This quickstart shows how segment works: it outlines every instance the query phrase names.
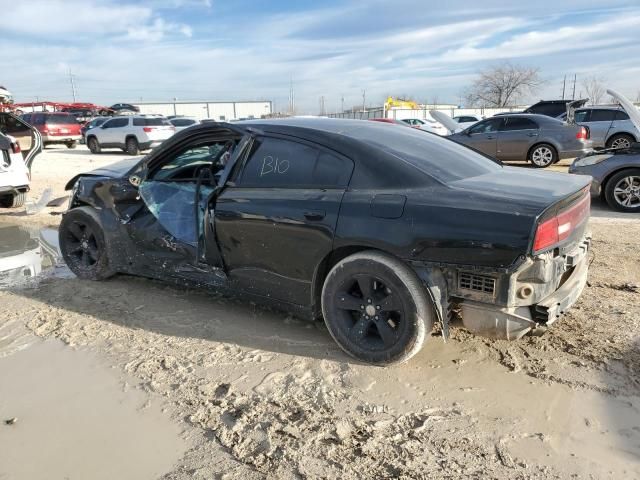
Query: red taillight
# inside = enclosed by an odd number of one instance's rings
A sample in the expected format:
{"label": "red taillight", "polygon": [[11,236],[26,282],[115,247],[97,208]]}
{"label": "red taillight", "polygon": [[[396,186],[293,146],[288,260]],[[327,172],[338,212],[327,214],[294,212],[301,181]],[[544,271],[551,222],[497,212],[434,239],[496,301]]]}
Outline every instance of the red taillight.
{"label": "red taillight", "polygon": [[580,140],[587,140],[589,137],[589,133],[587,129],[583,126],[582,126],[576,134],[576,138]]}
{"label": "red taillight", "polygon": [[11,144],[12,152],[15,154],[17,154],[21,152],[21,149],[19,143],[15,142],[14,142],[12,143]]}
{"label": "red taillight", "polygon": [[148,133],[153,131],[154,130],[156,129],[153,127],[143,127],[143,131]]}
{"label": "red taillight", "polygon": [[536,231],[533,248],[534,253],[537,253],[561,242],[570,236],[577,226],[581,225],[588,218],[590,209],[590,196],[588,190],[585,190],[583,198],[579,201],[567,209],[558,213],[555,217],[545,221],[538,226]]}

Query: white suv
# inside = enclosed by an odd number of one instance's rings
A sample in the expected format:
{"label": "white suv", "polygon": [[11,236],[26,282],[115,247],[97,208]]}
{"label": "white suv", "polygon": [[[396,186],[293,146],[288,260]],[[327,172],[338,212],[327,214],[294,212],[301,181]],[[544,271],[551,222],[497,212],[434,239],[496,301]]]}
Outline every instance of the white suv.
{"label": "white suv", "polygon": [[11,113],[5,112],[0,112],[0,208],[20,207],[24,205],[30,182],[30,171],[33,160],[42,150],[42,137],[38,130]]}
{"label": "white suv", "polygon": [[131,155],[137,155],[142,150],[146,150],[156,147],[175,133],[175,127],[168,122],[163,116],[130,115],[115,117],[98,127],[92,129],[87,132],[86,141],[89,150],[93,153],[99,153],[102,148],[119,148]]}

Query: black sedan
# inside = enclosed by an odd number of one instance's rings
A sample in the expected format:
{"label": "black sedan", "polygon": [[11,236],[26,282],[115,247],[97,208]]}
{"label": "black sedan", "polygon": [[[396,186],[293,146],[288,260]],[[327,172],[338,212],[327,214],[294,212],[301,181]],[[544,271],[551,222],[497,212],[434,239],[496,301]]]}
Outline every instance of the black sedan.
{"label": "black sedan", "polygon": [[248,295],[312,318],[323,317],[332,336],[345,351],[361,360],[377,364],[401,362],[417,353],[437,321],[446,339],[453,305],[469,330],[496,338],[516,339],[529,332],[542,332],[576,301],[586,281],[589,238],[585,230],[589,213],[589,178],[565,174],[541,173],[505,166],[452,141],[412,129],[354,120],[296,118],[228,124],[208,122],[179,132],[142,160],[130,160],[75,177],[66,187],[73,190],[71,205],[61,221],[60,242],[65,260],[79,278],[101,280],[120,272],[210,287],[235,294]]}

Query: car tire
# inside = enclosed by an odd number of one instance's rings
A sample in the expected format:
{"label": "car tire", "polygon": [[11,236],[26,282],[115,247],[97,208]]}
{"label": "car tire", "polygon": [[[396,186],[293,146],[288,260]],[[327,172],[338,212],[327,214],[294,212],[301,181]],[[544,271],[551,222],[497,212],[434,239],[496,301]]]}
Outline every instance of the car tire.
{"label": "car tire", "polygon": [[606,146],[608,148],[615,148],[619,149],[628,148],[635,142],[635,139],[631,136],[627,134],[615,134],[607,141]]}
{"label": "car tire", "polygon": [[77,145],[77,142],[73,141],[71,142],[67,142],[66,145],[68,149],[75,149]]}
{"label": "car tire", "polygon": [[101,148],[97,138],[92,136],[87,139],[87,146],[91,153],[96,154],[97,154],[101,152]]}
{"label": "car tire", "polygon": [[528,158],[534,168],[545,168],[559,161],[559,157],[554,147],[550,144],[542,143],[531,148]]}
{"label": "car tire", "polygon": [[634,169],[626,169],[618,172],[609,178],[604,188],[604,194],[607,204],[613,209],[624,212],[640,212],[640,169],[636,168]]}
{"label": "car tire", "polygon": [[9,195],[0,198],[0,207],[5,208],[16,208],[24,206],[26,201],[27,193],[25,192]]}
{"label": "car tire", "polygon": [[96,216],[91,212],[90,207],[79,207],[71,210],[64,214],[59,229],[59,243],[61,252],[67,265],[73,273],[81,279],[96,280],[103,280],[114,275],[115,271],[111,268],[103,230]]}
{"label": "car tire", "polygon": [[432,329],[434,314],[433,306],[420,279],[406,264],[391,256],[378,251],[365,251],[345,258],[336,264],[326,277],[322,292],[322,310],[325,323],[332,337],[344,352],[359,360],[376,365],[386,365],[402,363],[414,356],[422,347],[426,336]]}
{"label": "car tire", "polygon": [[137,139],[133,137],[129,137],[126,141],[125,148],[126,153],[127,153],[132,156],[139,155],[140,151],[139,146]]}

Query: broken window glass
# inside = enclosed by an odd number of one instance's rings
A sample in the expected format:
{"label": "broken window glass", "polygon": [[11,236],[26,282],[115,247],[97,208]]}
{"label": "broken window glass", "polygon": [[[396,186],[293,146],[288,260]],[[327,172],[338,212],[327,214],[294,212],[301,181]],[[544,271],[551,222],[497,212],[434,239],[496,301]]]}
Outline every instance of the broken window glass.
{"label": "broken window glass", "polygon": [[[198,239],[195,226],[195,201],[196,183],[162,182],[149,181],[142,183],[139,187],[139,192],[141,197],[150,211],[162,226],[173,236],[178,240],[193,246],[197,245]],[[203,221],[207,199],[215,188],[211,186],[202,184],[200,188],[199,197],[199,229],[198,236],[202,235]]]}

